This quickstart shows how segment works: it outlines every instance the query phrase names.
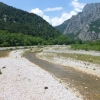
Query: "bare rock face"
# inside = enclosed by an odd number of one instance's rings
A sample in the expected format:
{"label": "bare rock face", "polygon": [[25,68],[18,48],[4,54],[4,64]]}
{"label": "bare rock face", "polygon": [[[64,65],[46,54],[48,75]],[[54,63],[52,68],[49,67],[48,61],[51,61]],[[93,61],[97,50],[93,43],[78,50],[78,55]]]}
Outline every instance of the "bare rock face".
{"label": "bare rock face", "polygon": [[[62,24],[56,27],[54,28],[56,28],[60,31],[61,31],[63,30],[60,30],[60,26],[61,28],[63,24],[66,25],[66,26],[63,31],[63,34],[73,34],[73,35],[77,34],[77,36],[73,38],[76,39],[74,38],[79,38],[84,41],[89,40],[93,40],[100,39],[100,3],[92,3],[90,4],[85,5],[85,6],[82,12],[79,13],[75,16],[74,16],[70,19],[66,21]],[[79,32],[79,34],[76,33]]]}

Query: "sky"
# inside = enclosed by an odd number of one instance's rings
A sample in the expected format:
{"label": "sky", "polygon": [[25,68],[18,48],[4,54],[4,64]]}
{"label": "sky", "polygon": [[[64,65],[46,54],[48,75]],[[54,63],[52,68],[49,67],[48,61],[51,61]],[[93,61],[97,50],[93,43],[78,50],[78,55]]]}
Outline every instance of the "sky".
{"label": "sky", "polygon": [[76,13],[81,12],[85,5],[91,3],[100,3],[100,0],[0,0],[0,2],[2,2],[8,5],[12,6],[16,8],[21,9],[30,13],[34,13],[43,18],[44,19],[53,26],[56,26],[61,24],[66,20],[67,20],[72,17],[72,16],[78,14]]}

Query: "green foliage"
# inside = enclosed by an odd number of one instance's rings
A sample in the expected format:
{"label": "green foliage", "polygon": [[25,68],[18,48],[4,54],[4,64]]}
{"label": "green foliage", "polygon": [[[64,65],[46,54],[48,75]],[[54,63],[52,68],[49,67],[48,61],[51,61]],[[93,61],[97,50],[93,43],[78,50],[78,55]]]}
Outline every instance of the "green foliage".
{"label": "green foliage", "polygon": [[72,44],[73,43],[72,39],[66,36],[62,35],[57,38],[58,39],[53,40],[53,44],[60,44],[58,45],[66,44],[64,45]]}
{"label": "green foliage", "polygon": [[88,50],[93,50],[100,51],[100,40],[96,40],[98,41],[88,41],[85,43],[79,44],[75,44],[71,45],[71,48],[76,49],[82,49],[87,51]]}
{"label": "green foliage", "polygon": [[43,19],[35,14],[26,12],[27,11],[23,11],[19,9],[13,8],[15,7],[7,6],[6,4],[0,3],[0,30],[5,30],[11,33],[22,33],[26,35],[32,35],[30,36],[40,37],[48,40],[48,38],[55,38],[60,35],[62,34],[58,31],[47,22]]}
{"label": "green foliage", "polygon": [[67,25],[70,21],[70,19],[65,22],[67,24],[63,24],[63,22],[61,25],[54,27],[61,32],[62,33],[63,33]]}
{"label": "green foliage", "polygon": [[73,43],[72,39],[68,38],[70,37],[64,36],[58,31],[43,19],[40,17],[32,13],[29,13],[25,11],[23,11],[19,9],[14,8],[10,6],[5,5],[7,4],[0,3],[0,45],[1,47],[14,46],[23,46],[40,45],[51,45],[56,44],[54,45],[59,44],[67,44],[65,45],[72,43]]}
{"label": "green foliage", "polygon": [[80,39],[79,38],[76,42],[76,44],[82,44],[82,40]]}
{"label": "green foliage", "polygon": [[20,33],[9,33],[8,31],[8,33],[5,31],[0,31],[0,45],[1,47],[14,46],[27,46],[34,45],[38,45],[38,43],[43,44],[47,44],[45,40],[43,38],[37,37],[33,37],[29,35],[25,35]]}
{"label": "green foliage", "polygon": [[19,9],[14,8],[10,6],[5,5],[7,4],[0,3],[0,45],[1,47],[14,46],[23,46],[40,45],[44,45],[61,44],[59,45],[63,44],[67,44],[65,45],[72,43],[73,43],[72,39],[66,36],[64,36],[58,31],[43,19],[40,17],[32,13],[29,13],[25,11],[23,11]]}
{"label": "green foliage", "polygon": [[30,35],[26,35],[19,33],[11,33],[4,31],[0,30],[0,47],[15,46],[24,46],[39,45],[49,45],[56,44],[54,45],[59,44],[60,45],[64,44],[68,45],[66,44],[71,44],[72,43],[72,39],[71,39],[66,36],[61,35],[58,37],[54,39],[50,38],[47,40],[40,37],[34,37]]}
{"label": "green foliage", "polygon": [[89,62],[93,62],[93,60],[91,59],[89,59]]}

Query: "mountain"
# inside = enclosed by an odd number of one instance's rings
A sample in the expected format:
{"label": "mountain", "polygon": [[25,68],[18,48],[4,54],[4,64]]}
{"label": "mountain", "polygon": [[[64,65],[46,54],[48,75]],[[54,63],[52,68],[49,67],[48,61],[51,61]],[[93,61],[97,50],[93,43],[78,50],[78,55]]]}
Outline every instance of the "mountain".
{"label": "mountain", "polygon": [[68,37],[63,35],[56,29],[47,22],[42,18],[39,16],[35,14],[31,13],[15,8],[11,6],[9,6],[1,2],[0,3],[0,45],[1,47],[6,46],[21,46],[38,45],[49,45],[47,44],[51,45],[51,44],[53,45],[58,44],[62,45],[60,44],[69,44],[73,42],[71,38]]}
{"label": "mountain", "polygon": [[12,33],[21,33],[30,35],[44,38],[48,39],[48,38],[52,37],[54,38],[60,35],[61,33],[58,31],[47,22],[43,19],[35,14],[26,12],[27,11],[23,11],[19,9],[17,9],[13,7],[7,5],[1,2],[0,3],[0,30],[4,30],[8,31]]}
{"label": "mountain", "polygon": [[60,25],[55,27],[57,29],[64,34],[68,36],[69,36],[74,39],[78,39],[78,38],[84,41],[91,40],[96,40],[100,39],[100,3],[93,3],[85,5],[85,8],[84,6],[83,11],[78,13],[77,15],[73,16],[68,20],[67,20]]}

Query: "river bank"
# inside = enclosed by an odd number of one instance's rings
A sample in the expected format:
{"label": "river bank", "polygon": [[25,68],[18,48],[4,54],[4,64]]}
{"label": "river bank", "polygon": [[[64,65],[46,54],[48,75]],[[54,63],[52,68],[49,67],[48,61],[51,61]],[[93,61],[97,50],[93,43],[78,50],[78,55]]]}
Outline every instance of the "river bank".
{"label": "river bank", "polygon": [[[42,52],[38,53],[37,52],[37,57],[40,57],[38,58],[43,59],[50,62],[61,65],[65,66],[69,66],[76,69],[77,70],[84,72],[88,74],[94,75],[95,76],[100,77],[100,63],[93,63],[93,61],[91,57],[99,58],[98,60],[97,58],[97,62],[100,62],[100,52],[98,51],[92,51],[76,50],[71,50],[69,46],[54,46],[52,47],[45,47]],[[89,55],[83,58],[86,59],[88,60],[81,61],[83,60],[78,60],[79,56],[83,56],[85,55]],[[75,55],[74,56],[74,57],[71,56]],[[71,57],[68,56],[70,55]]]}
{"label": "river bank", "polygon": [[[100,94],[99,96],[100,91],[100,87],[99,89],[100,83],[100,77],[99,77],[89,74],[86,73],[76,69],[76,68],[71,67],[67,66],[64,66],[60,64],[55,64],[55,62],[53,62],[53,63],[49,61],[49,62],[45,60],[41,59],[35,55],[37,54],[35,53],[29,52],[31,53],[27,53],[25,56],[28,60],[34,63],[43,69],[47,71],[53,75],[54,77],[55,75],[56,80],[57,78],[59,82],[63,84],[66,88],[72,91],[80,97],[84,99],[82,100],[100,100]],[[50,58],[52,57],[50,56],[48,57]],[[49,56],[45,56],[47,57]]]}
{"label": "river bank", "polygon": [[82,99],[78,97],[71,91],[67,89],[60,83],[56,80],[50,74],[33,63],[30,62],[26,59],[22,57],[23,50],[14,50],[16,51],[12,51],[9,55],[9,57],[1,58],[0,59],[0,68],[2,72],[2,74],[0,74],[0,81],[1,79],[0,86],[0,100],[82,100]]}

